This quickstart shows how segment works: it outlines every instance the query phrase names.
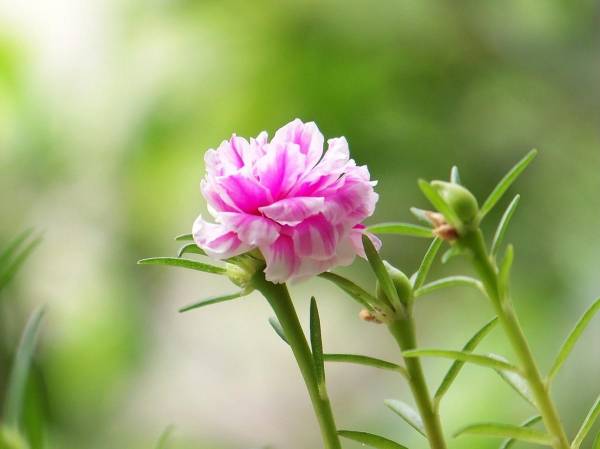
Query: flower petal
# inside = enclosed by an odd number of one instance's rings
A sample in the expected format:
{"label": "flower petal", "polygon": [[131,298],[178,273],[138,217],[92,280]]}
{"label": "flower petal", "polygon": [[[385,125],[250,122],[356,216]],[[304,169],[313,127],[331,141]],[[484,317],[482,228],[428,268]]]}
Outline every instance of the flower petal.
{"label": "flower petal", "polygon": [[240,240],[246,244],[251,246],[266,245],[273,243],[279,236],[278,230],[279,226],[271,220],[260,216],[242,213],[223,212],[217,215],[226,229],[234,231]]}
{"label": "flower petal", "polygon": [[255,174],[260,183],[269,190],[273,199],[277,200],[286,196],[306,170],[306,156],[300,152],[298,145],[291,143],[272,143],[265,146],[266,152],[264,156],[258,160],[255,166]]}
{"label": "flower petal", "polygon": [[339,229],[326,219],[323,214],[318,214],[305,220],[293,228],[293,232],[294,246],[297,253],[300,257],[309,257],[318,260],[326,260],[333,256],[340,236]]}
{"label": "flower petal", "polygon": [[226,259],[246,252],[252,249],[252,246],[244,243],[237,237],[236,233],[227,229],[223,225],[206,222],[200,215],[193,224],[193,235],[195,243],[207,253],[211,257],[219,259]]}
{"label": "flower petal", "polygon": [[218,187],[222,192],[224,201],[244,212],[251,214],[257,214],[259,207],[272,203],[272,197],[269,191],[262,185],[251,175],[245,172],[241,172],[231,175],[217,178]]}
{"label": "flower petal", "polygon": [[374,233],[365,232],[366,226],[359,224],[354,227],[351,232],[350,235],[353,247],[358,255],[366,260],[366,255],[364,249],[362,241],[362,236],[363,234],[367,235],[378,252],[382,246],[382,242]]}
{"label": "flower petal", "polygon": [[261,207],[259,211],[268,217],[283,225],[295,226],[305,219],[318,213],[323,209],[325,201],[323,197],[297,197],[280,200],[268,206]]}
{"label": "flower petal", "polygon": [[276,283],[282,283],[287,281],[292,278],[299,265],[299,260],[294,250],[294,245],[292,239],[286,235],[281,235],[276,241],[270,245],[261,246],[260,249],[266,262],[265,277],[268,281]]}
{"label": "flower petal", "polygon": [[314,122],[304,123],[299,119],[295,120],[285,125],[276,132],[273,138],[272,142],[285,143],[294,143],[298,145],[302,154],[306,155],[306,167],[310,169],[315,166],[322,156],[323,150],[324,137],[323,136]]}

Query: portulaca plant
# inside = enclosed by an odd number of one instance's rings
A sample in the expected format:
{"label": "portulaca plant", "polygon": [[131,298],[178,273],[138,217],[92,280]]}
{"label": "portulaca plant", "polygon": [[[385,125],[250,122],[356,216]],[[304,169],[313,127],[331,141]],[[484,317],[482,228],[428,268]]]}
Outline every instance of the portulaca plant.
{"label": "portulaca plant", "polygon": [[[551,384],[578,339],[600,307],[600,299],[593,303],[577,324],[561,348],[549,373],[541,374],[514,310],[510,289],[510,272],[514,254],[513,246],[502,246],[506,231],[519,202],[518,194],[508,206],[489,244],[479,226],[537,154],[535,150],[515,165],[493,190],[481,206],[468,188],[462,185],[457,167],[453,167],[449,181],[419,181],[419,186],[433,207],[429,210],[410,209],[423,224],[385,223],[367,227],[362,223],[373,214],[378,197],[366,166],[359,166],[350,158],[347,140],[342,137],[330,139],[324,152],[324,138],[315,124],[295,120],[278,130],[270,141],[265,131],[252,140],[235,136],[205,154],[206,172],[200,188],[212,219],[197,218],[192,232],[176,238],[185,242],[176,257],[162,257],[140,260],[141,264],[163,264],[227,276],[237,287],[237,291],[186,306],[182,312],[242,297],[255,290],[261,293],[273,309],[272,327],[289,346],[303,376],[326,449],[341,449],[341,436],[378,449],[402,449],[406,446],[369,432],[338,429],[326,386],[325,362],[355,363],[397,372],[409,385],[417,410],[398,399],[385,400],[386,405],[426,438],[431,449],[444,449],[450,446],[439,415],[440,403],[466,362],[493,370],[535,409],[535,414],[524,423],[474,423],[456,431],[453,435],[480,434],[503,439],[500,448],[507,449],[519,440],[559,449],[579,449],[600,414],[600,397],[595,401],[576,435],[568,436],[551,394]],[[309,339],[304,334],[286,284],[316,276],[333,283],[359,304],[361,319],[386,326],[399,349],[399,363],[377,359],[366,355],[324,353],[321,337],[321,325],[315,297],[311,299]],[[488,299],[495,317],[483,325],[463,347],[457,350],[420,348],[416,339],[415,322],[417,299],[435,291],[456,286],[472,287]],[[381,242],[375,234],[396,234],[432,239],[416,273],[409,276],[380,257]],[[449,246],[441,257],[443,263],[456,255],[469,258],[478,278],[460,274],[428,282],[429,271],[443,245]],[[496,325],[502,328],[518,359],[512,361],[495,354],[476,354],[476,347]],[[368,259],[375,281],[372,288],[363,288],[331,270],[351,264],[357,255]],[[439,387],[430,391],[420,359],[424,357],[441,357],[453,360]],[[219,264],[183,257],[191,253],[224,263]],[[595,437],[594,449],[600,449],[600,436]]]}

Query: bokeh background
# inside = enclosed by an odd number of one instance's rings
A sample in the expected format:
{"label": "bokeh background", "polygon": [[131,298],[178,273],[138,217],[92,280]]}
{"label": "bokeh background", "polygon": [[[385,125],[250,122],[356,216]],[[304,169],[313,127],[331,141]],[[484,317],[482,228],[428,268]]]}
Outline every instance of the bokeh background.
{"label": "bokeh background", "polygon": [[[0,238],[3,243],[28,226],[43,232],[43,242],[1,299],[2,346],[9,356],[28,314],[36,304],[47,303],[48,311],[35,368],[42,385],[29,415],[40,431],[34,448],[71,449],[152,448],[163,428],[175,425],[170,447],[177,449],[315,449],[321,444],[300,377],[288,351],[268,326],[269,307],[258,295],[181,316],[175,310],[184,303],[233,289],[224,279],[167,268],[135,266],[140,257],[175,254],[173,236],[189,231],[195,217],[206,210],[198,188],[203,172],[203,153],[235,132],[246,137],[273,130],[296,117],[317,122],[326,137],[347,136],[355,160],[368,165],[382,198],[373,221],[410,220],[409,207],[427,205],[416,187],[416,178],[444,178],[456,162],[464,180],[482,199],[504,172],[532,146],[541,149],[540,157],[510,192],[524,195],[508,237],[515,244],[514,297],[525,328],[543,369],[547,370],[562,339],[579,315],[600,293],[600,88],[600,4],[593,0],[510,0],[495,2],[437,0],[217,1],[167,0],[0,0]],[[411,399],[403,380],[389,373],[346,364],[327,367],[331,394],[340,427],[380,433],[414,448],[426,448],[424,440],[382,405],[383,398]],[[305,324],[310,293],[319,298],[327,352],[354,352],[398,360],[398,352],[383,328],[357,320],[357,305],[318,278],[291,288]],[[467,365],[441,408],[447,434],[474,420],[522,421],[533,413],[493,372]],[[472,291],[456,290],[421,300],[417,308],[421,345],[457,348],[493,314],[484,300]],[[600,390],[600,323],[596,322],[585,334],[555,384],[555,396],[571,436]],[[410,273],[415,270],[428,242],[392,236],[385,239],[384,256]],[[497,447],[498,441],[465,436],[449,443],[456,449]],[[496,330],[480,348],[512,356],[501,333]],[[374,285],[364,261],[342,271],[366,286]],[[449,362],[426,360],[431,386],[436,387]],[[469,269],[457,258],[445,266],[436,263],[432,276]],[[492,232],[501,210],[490,215],[486,228]]]}

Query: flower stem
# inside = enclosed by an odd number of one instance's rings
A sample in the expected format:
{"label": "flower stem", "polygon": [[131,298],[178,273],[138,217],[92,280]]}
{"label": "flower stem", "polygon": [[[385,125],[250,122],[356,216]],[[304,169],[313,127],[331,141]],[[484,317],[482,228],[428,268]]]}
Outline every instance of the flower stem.
{"label": "flower stem", "polygon": [[[446,444],[444,438],[439,415],[432,402],[426,382],[421,363],[420,358],[404,358],[406,369],[408,373],[408,379],[411,390],[424,425],[429,444],[431,449],[446,449]],[[402,351],[412,350],[416,348],[416,339],[412,311],[406,309],[406,312],[387,325],[389,329]]]}
{"label": "flower stem", "polygon": [[271,306],[284,331],[306,385],[317,420],[319,424],[325,449],[341,449],[340,443],[329,399],[325,385],[318,384],[311,351],[301,326],[286,285],[282,284],[274,284],[264,279],[263,273],[259,272],[253,278],[252,285],[263,294]]}
{"label": "flower stem", "polygon": [[553,448],[558,449],[569,449],[570,446],[556,408],[553,402],[546,384],[537,366],[530,348],[519,322],[510,296],[507,288],[501,288],[498,269],[495,263],[488,253],[482,234],[479,228],[465,232],[460,238],[459,242],[471,251],[473,264],[483,283],[488,296],[491,300],[501,323],[520,362],[523,374],[531,389],[538,409],[542,417],[547,430],[553,438]]}

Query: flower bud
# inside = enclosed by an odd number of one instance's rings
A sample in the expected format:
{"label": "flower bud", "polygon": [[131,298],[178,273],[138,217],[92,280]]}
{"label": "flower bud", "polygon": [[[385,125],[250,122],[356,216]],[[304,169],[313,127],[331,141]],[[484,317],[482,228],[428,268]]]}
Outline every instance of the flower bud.
{"label": "flower bud", "polygon": [[478,204],[476,199],[472,193],[461,185],[440,181],[433,181],[431,184],[454,211],[459,218],[464,223],[470,223],[477,217],[479,210]]}
{"label": "flower bud", "polygon": [[[385,260],[384,263],[385,267],[393,282],[399,298],[402,303],[408,303],[412,295],[412,285],[408,277],[401,271],[390,264]],[[385,298],[385,294],[379,282],[376,283],[376,294],[378,298]]]}

